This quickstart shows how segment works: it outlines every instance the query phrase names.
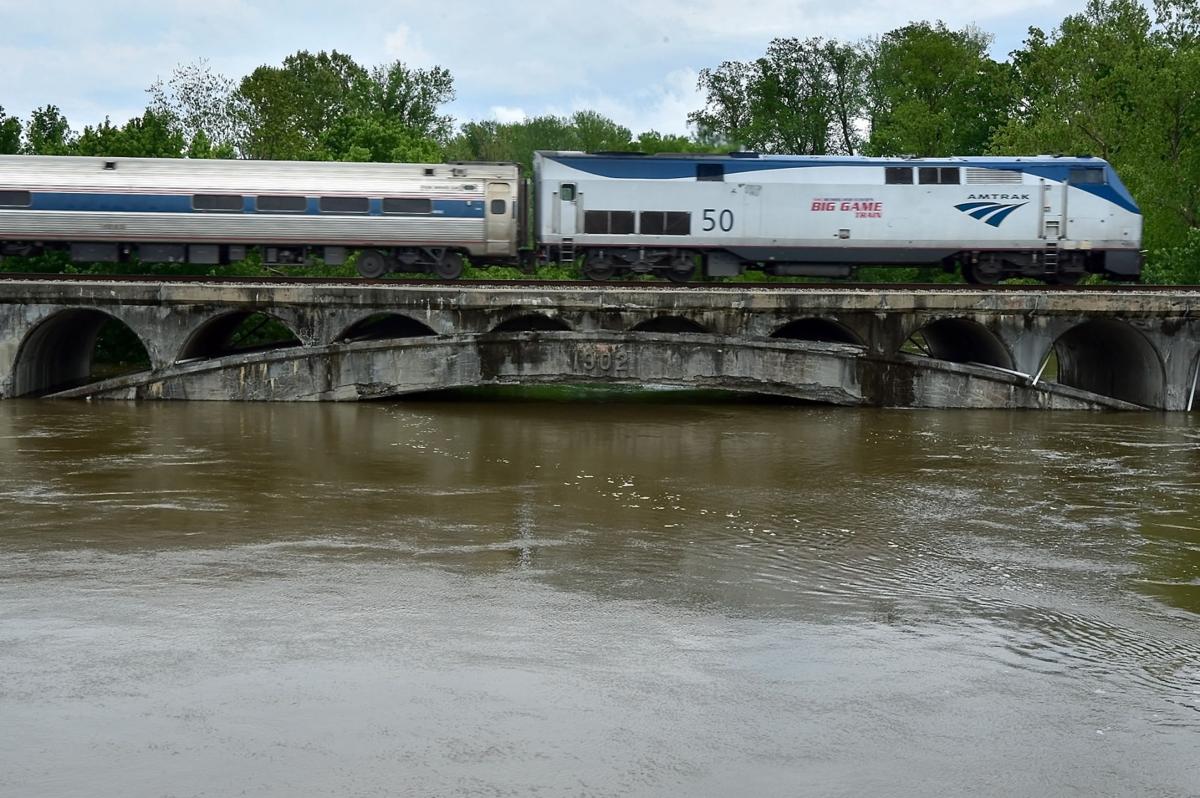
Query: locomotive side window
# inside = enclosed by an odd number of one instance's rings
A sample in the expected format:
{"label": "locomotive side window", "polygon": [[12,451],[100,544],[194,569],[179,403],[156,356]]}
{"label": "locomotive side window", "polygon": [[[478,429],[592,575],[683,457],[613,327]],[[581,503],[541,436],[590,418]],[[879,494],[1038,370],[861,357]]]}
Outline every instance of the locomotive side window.
{"label": "locomotive side window", "polygon": [[31,204],[31,193],[28,191],[0,191],[0,207],[29,207]]}
{"label": "locomotive side window", "polygon": [[272,212],[303,213],[307,208],[307,199],[303,196],[277,195],[263,195],[256,198],[256,209],[260,212]]}
{"label": "locomotive side window", "polygon": [[243,197],[239,195],[209,194],[193,195],[193,209],[199,211],[236,212],[242,211],[244,207]]}
{"label": "locomotive side window", "polygon": [[725,168],[723,164],[697,164],[697,181],[715,181],[719,182],[724,180]]}
{"label": "locomotive side window", "polygon": [[640,231],[642,235],[690,235],[690,212],[652,211],[643,211],[640,215]]}
{"label": "locomotive side window", "polygon": [[575,184],[566,183],[561,185],[559,194],[562,201],[574,201],[576,194],[576,188]]}
{"label": "locomotive side window", "polygon": [[932,184],[955,185],[960,184],[960,170],[956,167],[920,167],[918,170],[919,184]]}
{"label": "locomotive side window", "polygon": [[505,199],[492,199],[490,205],[490,213],[497,216],[502,215],[506,212],[507,205]]}
{"label": "locomotive side window", "polygon": [[369,203],[367,197],[321,197],[319,205],[321,213],[367,214],[369,209]]}
{"label": "locomotive side window", "polygon": [[913,171],[912,167],[885,167],[885,183],[890,185],[895,184],[913,184]]}
{"label": "locomotive side window", "polygon": [[1100,167],[1081,167],[1079,168],[1071,168],[1069,172],[1068,181],[1070,185],[1102,185],[1106,183],[1105,170]]}
{"label": "locomotive side window", "polygon": [[625,235],[634,233],[634,213],[630,211],[590,211],[585,211],[585,233],[592,234],[610,234]]}
{"label": "locomotive side window", "polygon": [[407,215],[414,214],[432,214],[432,200],[427,198],[383,198],[382,203],[383,214]]}

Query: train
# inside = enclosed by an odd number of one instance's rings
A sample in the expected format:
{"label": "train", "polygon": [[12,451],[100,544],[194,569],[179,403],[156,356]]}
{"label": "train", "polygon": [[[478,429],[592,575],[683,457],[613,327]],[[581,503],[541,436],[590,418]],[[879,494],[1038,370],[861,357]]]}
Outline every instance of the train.
{"label": "train", "polygon": [[700,155],[536,151],[531,179],[514,163],[405,164],[36,156],[0,156],[0,256],[22,256],[63,248],[74,261],[184,262],[217,265],[237,262],[257,247],[265,264],[294,265],[316,258],[337,266],[357,251],[357,272],[371,280],[394,272],[427,273],[454,280],[466,264],[528,266],[539,261],[573,265],[591,281],[646,274],[680,282],[758,270],[771,275],[849,278],[862,266],[932,266],[961,273],[968,282],[987,285],[1012,276],[1070,285],[1090,273],[1116,280],[1137,280],[1142,269],[1142,216],[1136,203],[1109,162],[1089,156],[902,158],[767,155],[749,152]]}

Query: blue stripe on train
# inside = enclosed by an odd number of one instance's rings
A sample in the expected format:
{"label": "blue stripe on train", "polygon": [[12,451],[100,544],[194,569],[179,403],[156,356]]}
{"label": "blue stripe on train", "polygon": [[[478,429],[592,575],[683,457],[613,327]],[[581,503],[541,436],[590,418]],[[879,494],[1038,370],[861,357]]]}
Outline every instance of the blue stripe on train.
{"label": "blue stripe on train", "polygon": [[1120,182],[1107,162],[1097,159],[1065,159],[1057,163],[1048,163],[999,158],[984,158],[968,161],[925,159],[915,162],[869,160],[852,157],[741,158],[731,157],[674,159],[660,156],[581,156],[560,155],[546,157],[576,170],[611,179],[668,180],[696,179],[698,163],[720,163],[727,175],[738,175],[740,179],[747,179],[754,172],[801,168],[864,167],[879,169],[889,166],[935,166],[995,169],[1022,172],[1061,183],[1067,182],[1071,168],[1092,166],[1105,168],[1109,182],[1105,184],[1072,184],[1072,188],[1087,192],[1131,212],[1140,213],[1134,199]]}
{"label": "blue stripe on train", "polygon": [[[191,195],[127,194],[113,194],[62,192],[41,192],[33,191],[29,209],[39,211],[146,213],[189,213],[205,214],[238,213],[259,215],[254,210],[254,196],[244,197],[242,212],[193,211]],[[483,200],[462,200],[432,199],[432,218],[456,218],[483,219],[485,215]],[[303,215],[338,216],[361,216],[356,214],[320,213],[318,198],[310,197]],[[382,199],[369,199],[369,216],[382,216]],[[424,214],[411,214],[416,217],[431,218]]]}

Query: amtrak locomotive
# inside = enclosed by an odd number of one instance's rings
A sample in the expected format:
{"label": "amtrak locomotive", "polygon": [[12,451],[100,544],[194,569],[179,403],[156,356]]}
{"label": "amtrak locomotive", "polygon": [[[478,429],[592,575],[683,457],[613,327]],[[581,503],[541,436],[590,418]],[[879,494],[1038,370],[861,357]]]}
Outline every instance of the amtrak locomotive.
{"label": "amtrak locomotive", "polygon": [[1138,207],[1109,164],[1096,158],[1037,157],[920,159],[770,156],[747,153],[696,157],[542,152],[535,155],[536,225],[539,245],[582,257],[584,273],[597,280],[621,273],[650,271],[681,280],[690,278],[696,260],[703,260],[706,275],[734,275],[749,267],[775,274],[847,277],[860,265],[933,265],[960,269],[969,282],[990,283],[1011,275],[1070,284],[1089,272],[1130,281],[1140,275],[1142,219]]}
{"label": "amtrak locomotive", "polygon": [[390,272],[428,272],[448,279],[460,275],[465,258],[478,265],[517,264],[537,258],[580,264],[585,276],[597,280],[628,274],[652,274],[684,282],[697,275],[726,276],[757,268],[769,274],[849,277],[858,265],[935,265],[961,272],[970,282],[991,283],[1013,275],[1071,284],[1089,272],[1131,281],[1140,275],[1141,214],[1110,165],[1100,159],[1051,157],[903,159],[891,158],[766,156],[749,153],[703,156],[536,152],[531,209],[519,167],[501,163],[383,164],[16,156],[0,156],[0,255],[30,255],[52,248],[67,249],[74,260],[229,263],[257,246],[267,264],[299,263],[314,256],[336,265],[357,249],[359,273],[372,279]]}

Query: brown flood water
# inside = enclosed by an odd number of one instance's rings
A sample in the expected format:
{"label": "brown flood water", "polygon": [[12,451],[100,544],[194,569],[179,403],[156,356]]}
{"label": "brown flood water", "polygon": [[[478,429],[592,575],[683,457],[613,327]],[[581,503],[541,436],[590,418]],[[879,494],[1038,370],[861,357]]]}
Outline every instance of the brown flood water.
{"label": "brown flood water", "polygon": [[771,405],[566,402],[376,404],[356,406],[8,402],[0,402],[0,796],[525,796],[1200,795],[1200,423],[1184,415],[873,411]]}

